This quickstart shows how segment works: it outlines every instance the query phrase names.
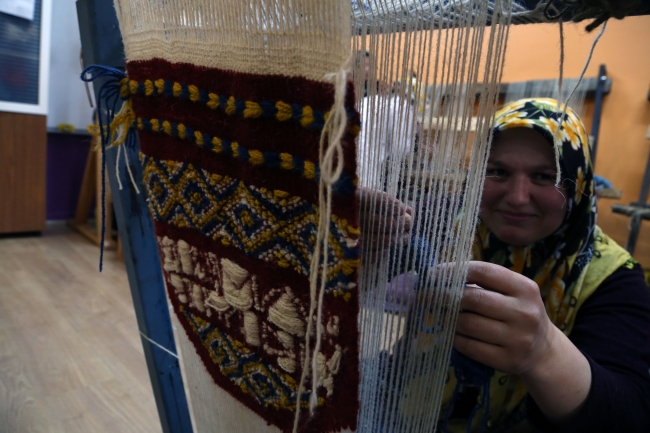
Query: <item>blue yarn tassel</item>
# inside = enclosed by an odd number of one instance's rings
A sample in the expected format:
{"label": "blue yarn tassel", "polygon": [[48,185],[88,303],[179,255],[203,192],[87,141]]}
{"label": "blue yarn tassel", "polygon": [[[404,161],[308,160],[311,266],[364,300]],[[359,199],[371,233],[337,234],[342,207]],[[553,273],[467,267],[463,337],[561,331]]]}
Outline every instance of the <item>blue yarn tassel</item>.
{"label": "blue yarn tassel", "polygon": [[470,415],[467,422],[467,433],[471,433],[472,422],[476,414],[481,408],[485,407],[485,409],[479,432],[483,432],[489,416],[490,406],[490,381],[495,372],[493,368],[480,363],[471,359],[454,349],[452,349],[450,364],[453,368],[457,381],[452,397],[447,407],[445,415],[443,431],[446,432],[448,424],[454,405],[457,403],[461,386],[465,386],[478,387],[481,391],[480,403],[477,403]]}
{"label": "blue yarn tassel", "polygon": [[[105,228],[106,217],[105,200],[106,156],[105,152],[106,148],[110,143],[110,134],[107,127],[105,131],[104,125],[109,126],[118,110],[119,110],[118,104],[123,101],[120,95],[120,81],[126,77],[125,73],[119,69],[97,65],[91,65],[84,69],[80,77],[83,82],[91,82],[99,78],[107,78],[107,81],[100,88],[97,99],[97,113],[101,142],[101,179],[102,183],[101,188],[101,231],[100,248],[99,271],[101,272],[103,268],[103,258],[106,226]],[[133,142],[133,137],[129,137],[127,143],[130,144]],[[106,113],[101,109],[105,107]],[[103,115],[107,118],[102,119]]]}

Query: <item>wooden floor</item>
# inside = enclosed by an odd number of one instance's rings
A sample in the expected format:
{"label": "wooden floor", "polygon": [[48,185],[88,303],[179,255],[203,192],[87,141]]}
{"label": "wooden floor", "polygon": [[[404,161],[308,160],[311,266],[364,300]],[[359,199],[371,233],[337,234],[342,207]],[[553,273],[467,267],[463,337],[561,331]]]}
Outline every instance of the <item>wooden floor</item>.
{"label": "wooden floor", "polygon": [[50,225],[41,237],[0,238],[0,433],[59,432],[63,433],[128,432],[156,433],[161,431],[136,322],[124,265],[117,260],[114,250],[105,254],[103,274],[97,273],[98,249],[81,236],[58,223]]}

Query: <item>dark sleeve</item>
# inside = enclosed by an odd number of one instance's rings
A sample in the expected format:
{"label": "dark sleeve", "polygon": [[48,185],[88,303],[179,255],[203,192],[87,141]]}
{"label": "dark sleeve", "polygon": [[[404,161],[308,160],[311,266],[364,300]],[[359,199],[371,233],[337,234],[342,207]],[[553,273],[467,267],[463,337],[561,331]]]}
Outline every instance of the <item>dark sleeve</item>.
{"label": "dark sleeve", "polygon": [[592,373],[591,389],[584,406],[570,424],[558,428],[547,421],[532,398],[528,397],[528,418],[535,429],[541,432],[608,432],[645,433],[650,432],[650,291],[645,282],[643,273],[638,264],[632,269],[621,267],[606,279],[578,311],[570,339],[589,361]]}

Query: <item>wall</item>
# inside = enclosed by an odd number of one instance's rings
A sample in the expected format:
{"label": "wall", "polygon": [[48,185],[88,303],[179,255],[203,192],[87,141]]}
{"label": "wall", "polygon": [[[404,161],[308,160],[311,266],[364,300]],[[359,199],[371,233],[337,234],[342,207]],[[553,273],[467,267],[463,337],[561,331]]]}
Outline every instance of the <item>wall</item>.
{"label": "wall", "polygon": [[[596,77],[600,63],[606,65],[608,75],[612,80],[611,93],[605,96],[596,164],[596,172],[614,183],[615,188],[622,189],[623,195],[620,200],[599,200],[598,223],[605,232],[624,247],[628,233],[628,217],[611,213],[611,204],[616,203],[628,204],[638,200],[643,175],[650,150],[650,140],[646,139],[646,133],[650,124],[650,102],[648,98],[650,83],[650,16],[642,16],[610,21],[593,54],[586,76]],[[559,69],[559,29],[557,24],[513,26],[510,31],[503,82],[557,78]],[[564,77],[578,77],[583,67],[598,29],[589,34],[584,31],[585,24],[568,24],[564,23],[565,46]],[[646,267],[650,267],[650,221],[644,221],[634,256]],[[585,120],[586,129],[591,129],[591,113],[587,112]]]}
{"label": "wall", "polygon": [[74,0],[55,0],[52,6],[51,44],[50,61],[48,113],[47,123],[48,127],[55,127],[62,123],[72,124],[75,128],[84,130],[88,125],[92,124],[92,111],[84,85],[80,78],[82,68],[80,60],[80,54],[81,46],[77,14]]}
{"label": "wall", "polygon": [[58,133],[47,133],[47,220],[62,220],[74,218],[81,187],[86,162],[91,145],[91,137],[87,135]]}

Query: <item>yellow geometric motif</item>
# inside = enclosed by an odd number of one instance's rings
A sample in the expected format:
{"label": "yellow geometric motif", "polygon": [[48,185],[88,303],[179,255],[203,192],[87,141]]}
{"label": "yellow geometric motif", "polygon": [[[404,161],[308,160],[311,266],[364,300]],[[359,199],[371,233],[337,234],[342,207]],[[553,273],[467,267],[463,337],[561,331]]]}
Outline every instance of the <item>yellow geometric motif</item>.
{"label": "yellow geometric motif", "polygon": [[[150,197],[149,204],[154,219],[180,227],[196,229],[209,238],[239,249],[246,254],[308,276],[313,248],[315,242],[318,216],[318,207],[299,197],[291,197],[287,192],[256,187],[230,177],[213,174],[187,163],[157,160],[143,155],[144,171],[144,181]],[[327,287],[337,295],[344,295],[356,286],[351,279],[359,264],[358,237],[360,232],[346,220],[333,215],[331,221]]]}

